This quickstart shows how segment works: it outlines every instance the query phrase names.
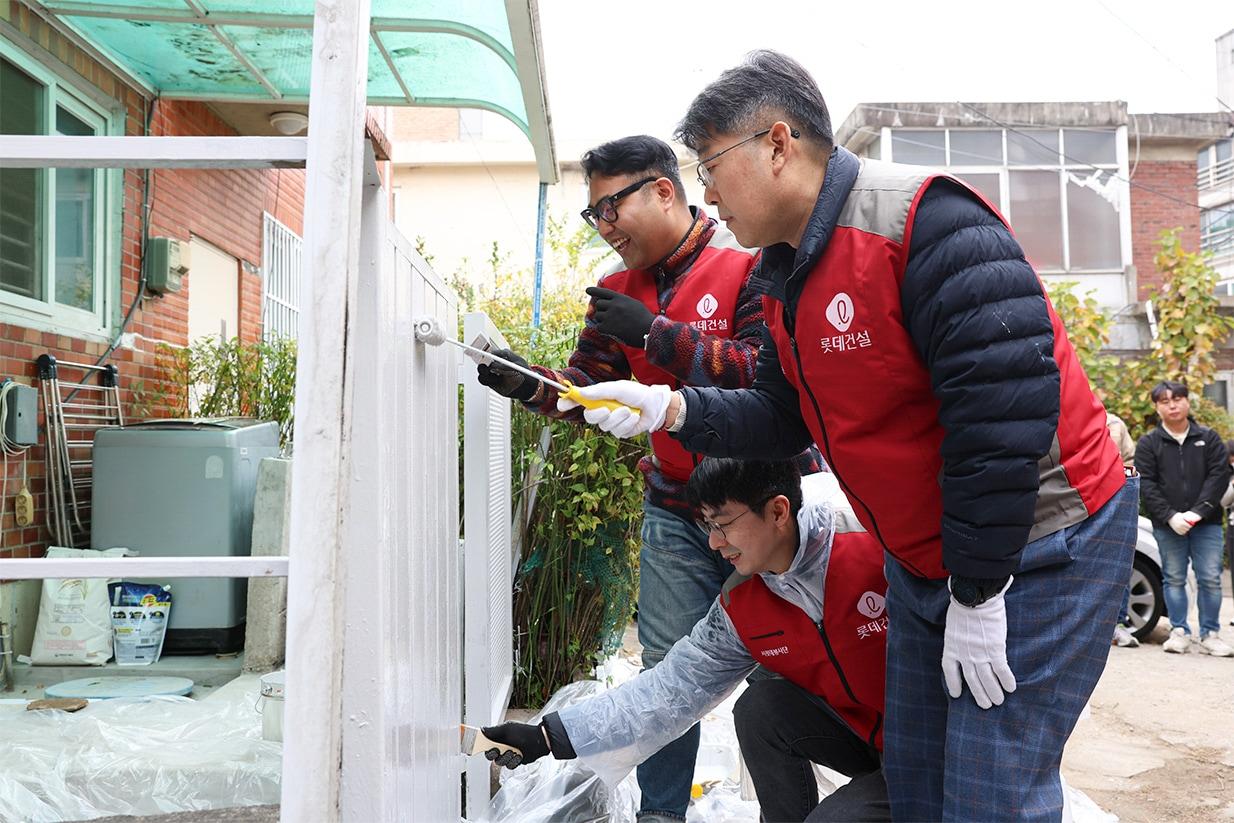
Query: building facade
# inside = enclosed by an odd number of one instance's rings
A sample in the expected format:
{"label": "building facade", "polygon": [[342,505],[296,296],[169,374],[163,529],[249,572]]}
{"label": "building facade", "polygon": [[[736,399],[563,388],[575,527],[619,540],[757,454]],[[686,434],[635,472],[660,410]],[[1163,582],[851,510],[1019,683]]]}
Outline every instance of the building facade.
{"label": "building facade", "polygon": [[[63,169],[0,169],[0,377],[38,386],[35,359],[47,353],[62,361],[92,364],[102,360],[118,367],[122,405],[129,420],[141,410],[134,405],[135,389],[162,377],[156,362],[160,346],[183,347],[198,337],[214,335],[254,342],[262,335],[263,224],[271,217],[298,234],[302,229],[305,178],[301,170]],[[0,141],[5,134],[229,136],[254,133],[246,118],[264,125],[258,133],[274,134],[264,117],[239,106],[217,107],[198,102],[160,100],[123,76],[70,31],[53,25],[25,4],[0,0]],[[44,483],[45,429],[41,419],[39,441],[24,457],[7,460],[0,537],[0,557],[41,556],[50,540],[45,518],[49,502]],[[188,249],[190,264],[179,291],[157,295],[140,287],[148,240],[162,237],[178,239]],[[10,621],[13,612],[37,603],[38,586],[0,585],[0,619],[32,628],[33,620]],[[34,521],[26,527],[15,524],[13,497],[24,482],[34,497]]]}

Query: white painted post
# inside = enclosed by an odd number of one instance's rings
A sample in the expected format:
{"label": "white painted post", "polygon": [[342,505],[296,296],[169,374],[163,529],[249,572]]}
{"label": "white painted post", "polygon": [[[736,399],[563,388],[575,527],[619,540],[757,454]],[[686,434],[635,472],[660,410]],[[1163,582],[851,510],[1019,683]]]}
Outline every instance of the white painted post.
{"label": "white painted post", "polygon": [[306,299],[301,311],[295,404],[296,452],[293,460],[290,523],[290,556],[295,573],[289,577],[287,647],[288,665],[281,818],[288,823],[332,823],[339,819],[342,700],[341,684],[343,637],[341,608],[345,597],[341,551],[348,486],[348,411],[354,375],[350,365],[347,317],[355,295],[361,231],[360,193],[364,140],[370,0],[317,0],[314,17],[310,120],[308,135],[305,240]]}

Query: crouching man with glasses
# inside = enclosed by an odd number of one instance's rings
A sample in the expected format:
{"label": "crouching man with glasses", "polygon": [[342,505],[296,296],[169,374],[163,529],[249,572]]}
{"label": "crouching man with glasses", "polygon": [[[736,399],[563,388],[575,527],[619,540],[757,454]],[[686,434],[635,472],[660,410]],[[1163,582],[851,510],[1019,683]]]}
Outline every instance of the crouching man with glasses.
{"label": "crouching man with glasses", "polygon": [[[577,344],[565,368],[530,367],[557,382],[568,380],[579,386],[633,377],[643,382],[685,386],[737,388],[751,385],[765,328],[761,300],[748,283],[756,257],[707,215],[687,204],[675,154],[666,143],[645,135],[613,140],[586,153],[581,160],[591,199],[582,216],[621,258],[587,293],[592,297]],[[733,567],[708,548],[706,538],[694,526],[696,514],[685,499],[685,484],[699,459],[663,431],[651,436],[652,454],[640,462],[646,488],[640,552],[639,634],[645,668],[653,668],[707,611]],[[696,726],[663,741],[666,748],[638,769],[642,822],[685,819],[700,735]],[[558,410],[557,395],[532,378],[495,364],[479,366],[479,382],[545,416],[582,421],[582,409]],[[818,452],[812,449],[801,458],[803,471],[818,470]],[[527,366],[526,361],[507,349],[494,354]]]}
{"label": "crouching man with glasses", "polygon": [[[834,475],[822,473],[802,479],[792,462],[706,458],[688,483],[689,500],[703,513],[699,525],[713,550],[736,568],[707,613],[655,668],[610,691],[546,716],[539,725],[509,723],[483,730],[490,739],[519,748],[522,755],[490,749],[488,757],[511,768],[551,753],[557,759],[579,758],[611,785],[622,779],[633,766],[693,724],[730,694],[759,663],[781,677],[755,680],[737,701],[734,716],[739,745],[755,786],[764,821],[890,821],[891,817],[881,766],[886,637],[882,546],[860,526]],[[820,802],[811,763],[822,764],[854,779]]]}

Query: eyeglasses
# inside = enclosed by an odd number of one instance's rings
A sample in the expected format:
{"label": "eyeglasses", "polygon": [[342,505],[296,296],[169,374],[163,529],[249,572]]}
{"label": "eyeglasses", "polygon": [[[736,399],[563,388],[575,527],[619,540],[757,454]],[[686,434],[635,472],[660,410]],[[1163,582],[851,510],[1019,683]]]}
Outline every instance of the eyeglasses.
{"label": "eyeglasses", "polygon": [[[745,144],[762,137],[770,133],[771,127],[760,131],[704,159],[699,159],[697,167],[697,181],[705,187],[714,187],[714,179],[707,165],[715,161],[724,154]],[[795,139],[800,138],[800,132],[793,127],[790,131],[790,136]]]}
{"label": "eyeglasses", "polygon": [[757,509],[761,509],[771,499],[769,496],[735,517],[727,523],[723,524],[704,518],[699,519],[694,522],[704,534],[709,536],[713,533],[718,533],[721,539],[728,540],[724,529],[732,525],[745,514]]}
{"label": "eyeglasses", "polygon": [[598,221],[602,220],[610,224],[615,223],[618,218],[618,214],[616,205],[618,201],[633,193],[648,183],[660,179],[656,176],[648,176],[630,185],[611,195],[602,198],[593,206],[589,206],[580,212],[583,219],[594,229],[598,229]]}

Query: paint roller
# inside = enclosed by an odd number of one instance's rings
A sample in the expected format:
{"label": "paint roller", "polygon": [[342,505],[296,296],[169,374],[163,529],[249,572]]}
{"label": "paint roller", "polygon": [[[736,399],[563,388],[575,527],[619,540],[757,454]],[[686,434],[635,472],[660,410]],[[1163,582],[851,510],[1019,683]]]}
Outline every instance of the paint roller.
{"label": "paint roller", "polygon": [[[446,337],[437,319],[429,316],[420,316],[414,320],[413,326],[416,339],[428,345],[437,346],[447,342],[477,356],[477,362],[495,361],[506,367],[530,377],[556,390],[560,396],[588,409],[602,408],[615,410],[626,406],[615,400],[587,398],[580,394],[578,388],[566,379],[560,382],[549,378],[535,371],[495,355],[489,351]],[[639,414],[639,409],[628,407],[635,414]]]}

